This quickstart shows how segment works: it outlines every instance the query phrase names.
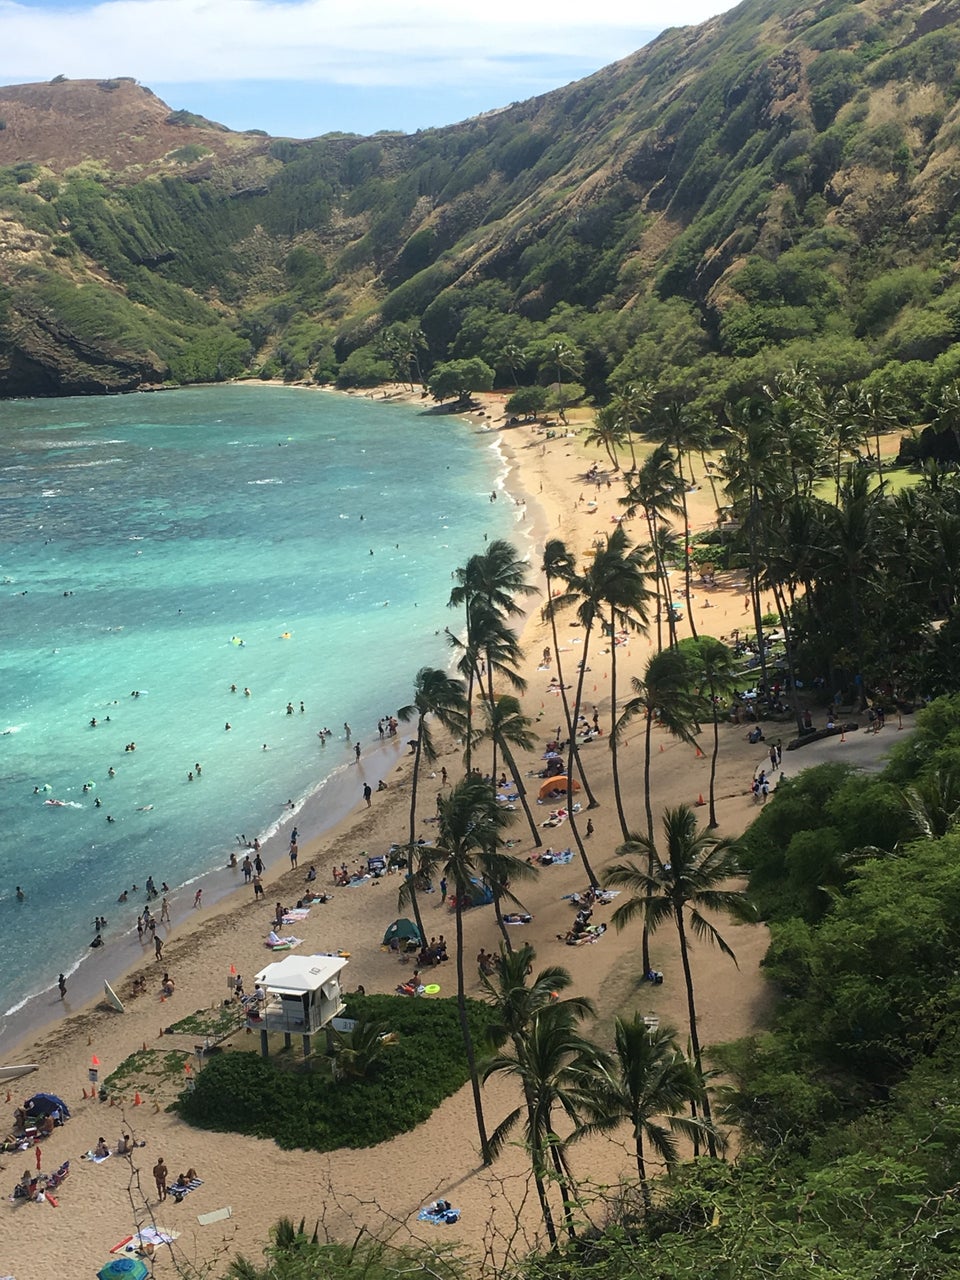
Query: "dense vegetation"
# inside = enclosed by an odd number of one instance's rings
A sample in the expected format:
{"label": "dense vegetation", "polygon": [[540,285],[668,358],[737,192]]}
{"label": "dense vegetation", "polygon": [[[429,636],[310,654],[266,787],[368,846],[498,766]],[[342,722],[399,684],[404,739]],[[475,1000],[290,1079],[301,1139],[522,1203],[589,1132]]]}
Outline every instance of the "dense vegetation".
{"label": "dense vegetation", "polygon": [[[629,384],[652,382],[662,398],[682,396],[710,418],[786,366],[803,361],[830,385],[866,379],[901,395],[903,421],[926,421],[926,399],[958,376],[957,217],[953,205],[960,24],[949,6],[922,0],[891,6],[879,0],[749,0],[699,28],[668,31],[642,52],[562,90],[447,128],[369,138],[336,135],[308,141],[249,139],[260,151],[223,152],[224,133],[192,117],[162,166],[116,171],[78,155],[72,170],[21,162],[0,171],[0,203],[11,229],[0,275],[0,389],[45,391],[130,386],[142,381],[216,379],[247,369],[290,378],[339,378],[345,386],[428,373],[436,363],[479,359],[507,386],[557,383],[556,343],[568,353],[561,380],[572,378],[599,403]],[[103,93],[106,130],[115,95]]]}
{"label": "dense vegetation", "polygon": [[[236,1132],[275,1140],[280,1147],[322,1150],[371,1146],[416,1127],[468,1079],[455,1003],[449,1000],[406,1000],[393,996],[349,996],[345,1015],[358,1020],[359,1027],[349,1035],[336,1038],[333,1055],[316,1057],[308,1071],[287,1060],[264,1059],[254,1052],[227,1052],[212,1057],[196,1078],[194,1088],[182,1094],[179,1105],[183,1117],[200,1128]],[[481,1035],[490,1015],[475,1002],[467,1010],[477,1035]],[[429,1044],[429,1061],[424,1061],[424,1046]]]}

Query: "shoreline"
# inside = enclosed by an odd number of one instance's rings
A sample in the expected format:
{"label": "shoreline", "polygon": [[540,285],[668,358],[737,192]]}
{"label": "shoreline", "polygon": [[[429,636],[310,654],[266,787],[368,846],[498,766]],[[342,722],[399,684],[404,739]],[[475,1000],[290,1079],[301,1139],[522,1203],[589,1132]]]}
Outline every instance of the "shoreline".
{"label": "shoreline", "polygon": [[[387,792],[373,794],[373,808],[354,807],[330,830],[301,842],[298,871],[289,871],[284,854],[271,857],[261,904],[234,889],[212,909],[190,914],[173,930],[161,965],[143,963],[151,988],[119,1015],[90,1000],[41,1036],[17,1042],[41,1067],[30,1085],[60,1093],[73,1109],[73,1119],[53,1137],[48,1165],[86,1149],[119,1124],[149,1145],[133,1162],[146,1189],[155,1153],[162,1151],[171,1169],[195,1165],[205,1181],[185,1213],[144,1196],[139,1219],[183,1231],[183,1256],[206,1261],[223,1252],[258,1258],[279,1216],[315,1218],[317,1189],[321,1189],[324,1229],[339,1238],[386,1231],[398,1242],[437,1243],[416,1220],[417,1207],[443,1193],[464,1211],[445,1238],[478,1254],[493,1241],[531,1248],[540,1234],[526,1155],[510,1145],[490,1171],[480,1168],[469,1085],[445,1101],[423,1125],[378,1147],[330,1153],[282,1151],[269,1141],[192,1129],[164,1109],[178,1089],[144,1089],[146,1106],[134,1111],[130,1096],[115,1110],[81,1097],[91,1053],[100,1057],[103,1078],[140,1045],[162,1048],[157,1028],[224,999],[232,965],[252,990],[253,974],[272,960],[262,943],[275,900],[300,898],[308,866],[318,866],[316,886],[333,896],[294,928],[306,938],[298,954],[345,949],[351,952],[344,988],[390,993],[405,972],[379,948],[384,929],[397,914],[398,876],[343,889],[332,885],[332,867],[407,838],[411,756],[400,752],[390,766]],[[616,1011],[648,1008],[684,1032],[687,1011],[679,955],[668,932],[652,942],[654,965],[664,973],[664,985],[652,989],[639,981],[638,933],[608,930],[598,946],[570,948],[556,937],[568,927],[571,908],[563,896],[584,888],[585,874],[575,861],[547,868],[520,894],[534,921],[514,941],[537,946],[537,968],[556,963],[570,970],[575,991],[596,1001],[598,1034],[604,1036]],[[597,489],[595,510],[579,501],[588,464],[601,456],[568,434],[549,441],[534,425],[497,429],[502,405],[493,392],[468,420],[497,442],[509,464],[503,490],[524,500],[529,524],[531,578],[539,579],[537,557],[547,536],[562,537],[581,560],[592,539],[611,530],[618,491]],[[79,1265],[100,1265],[112,1243],[132,1230],[128,1161],[114,1159],[101,1168],[80,1164],[41,1238],[26,1237],[5,1251],[3,1263],[22,1280],[45,1280],[68,1247]],[[721,931],[736,953],[740,969],[697,942],[690,948],[697,979],[703,1045],[746,1036],[760,1025],[770,1002],[760,965],[768,941],[764,926],[720,923]],[[598,635],[589,648],[584,711],[597,704],[605,736],[583,752],[600,800],[588,853],[598,871],[613,858],[620,837],[609,776],[609,653]],[[748,782],[766,754],[765,745],[750,746],[740,726],[722,724],[717,793],[721,833],[737,835],[756,813]],[[708,777],[709,761],[657,730],[651,774],[655,811],[683,802],[694,804]],[[560,712],[537,657],[553,640],[539,613],[545,598],[541,582],[522,619],[524,709],[538,728]],[[719,636],[743,625],[742,596],[731,574],[711,590],[695,584],[695,605],[702,628]],[[631,1168],[627,1149],[600,1139],[579,1145],[573,1155],[578,1175],[607,1186]],[[621,759],[625,801],[632,816],[642,805],[642,739],[633,727],[624,736]],[[462,773],[461,752],[441,738],[434,778],[421,774],[419,827],[427,832],[442,765],[455,781]],[[491,911],[478,908],[463,917],[469,974],[472,948],[498,949],[499,937]],[[498,1079],[483,1088],[484,1105],[491,1128],[517,1101],[510,1082]],[[621,690],[642,669],[651,643],[639,636],[617,651]],[[566,681],[572,679],[582,637],[566,614],[557,628]],[[452,935],[454,918],[433,896],[422,901],[426,931]],[[844,758],[833,738],[805,749],[803,761],[788,761],[790,774],[819,760]],[[691,527],[713,523],[709,495],[699,491],[691,505]],[[195,1215],[230,1204],[233,1217],[214,1227],[198,1227]],[[525,774],[541,766],[543,734],[531,753],[518,753],[518,766]],[[858,737],[856,747],[874,757],[897,737]],[[176,995],[165,1003],[156,988],[163,966],[176,977]],[[512,831],[520,857],[534,849],[520,814]],[[436,971],[444,996],[454,991],[452,963]],[[562,829],[544,833],[559,849],[570,843]],[[232,1038],[236,1047],[256,1047],[242,1032]],[[549,813],[531,804],[539,824]]]}
{"label": "shoreline", "polygon": [[[55,981],[38,991],[29,992],[11,1006],[0,1023],[0,1063],[12,1060],[22,1048],[53,1032],[65,1017],[87,1015],[103,1004],[104,980],[118,990],[127,987],[135,974],[152,966],[154,957],[148,934],[139,941],[133,923],[109,925],[104,948],[86,951],[64,969],[69,991],[66,1016]],[[261,841],[261,853],[268,866],[262,878],[265,891],[285,874],[287,859],[286,831],[293,824],[301,826],[300,859],[305,865],[322,850],[324,841],[338,841],[357,807],[350,770],[354,763],[351,753],[345,751],[343,759],[315,778],[291,809],[285,806],[254,835]],[[215,912],[229,914],[241,908],[244,887],[239,869],[222,862],[189,875],[168,894],[173,921],[156,929],[164,941],[166,965],[167,943],[192,932],[192,895],[197,888],[203,889],[205,919]],[[362,771],[373,786],[395,769],[402,756],[402,725],[396,740],[377,741],[374,729],[362,734],[367,744]],[[213,387],[246,385],[329,392],[337,396],[352,394],[327,387],[246,379],[224,384],[199,384]],[[418,407],[422,401],[417,394],[389,394],[389,401]],[[509,471],[509,462],[500,455],[494,468],[496,485],[501,485]],[[221,855],[227,860],[232,848],[242,860],[242,847],[224,839]],[[472,434],[480,435],[476,421],[466,416]],[[196,387],[160,387],[154,391],[192,390]],[[327,751],[344,744],[336,736]],[[371,768],[373,761],[383,756],[382,766]],[[159,897],[150,905],[159,913]],[[528,530],[517,530],[524,537]]]}

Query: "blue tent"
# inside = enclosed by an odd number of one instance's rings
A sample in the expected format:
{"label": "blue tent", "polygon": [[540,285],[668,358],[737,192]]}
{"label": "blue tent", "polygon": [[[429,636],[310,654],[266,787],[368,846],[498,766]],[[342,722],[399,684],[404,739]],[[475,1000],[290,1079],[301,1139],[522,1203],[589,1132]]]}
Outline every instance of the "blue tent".
{"label": "blue tent", "polygon": [[37,1093],[27,1100],[24,1107],[25,1112],[28,1117],[46,1117],[58,1110],[64,1120],[70,1117],[70,1112],[65,1102],[55,1095],[44,1093]]}
{"label": "blue tent", "polygon": [[486,883],[475,877],[471,877],[469,893],[466,895],[469,901],[469,906],[476,907],[487,905],[493,902],[493,891]]}

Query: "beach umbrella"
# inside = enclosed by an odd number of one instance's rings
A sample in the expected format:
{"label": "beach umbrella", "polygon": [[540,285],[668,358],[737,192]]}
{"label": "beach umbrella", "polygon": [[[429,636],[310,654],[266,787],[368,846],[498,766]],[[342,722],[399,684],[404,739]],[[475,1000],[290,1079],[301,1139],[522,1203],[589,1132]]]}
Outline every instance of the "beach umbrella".
{"label": "beach umbrella", "polygon": [[128,1256],[119,1256],[106,1263],[97,1273],[99,1280],[145,1280],[149,1275],[149,1269],[142,1259]]}
{"label": "beach umbrella", "polygon": [[64,1118],[69,1118],[70,1112],[65,1102],[58,1096],[46,1093],[37,1093],[25,1102],[25,1111],[30,1116],[48,1116],[58,1109]]}

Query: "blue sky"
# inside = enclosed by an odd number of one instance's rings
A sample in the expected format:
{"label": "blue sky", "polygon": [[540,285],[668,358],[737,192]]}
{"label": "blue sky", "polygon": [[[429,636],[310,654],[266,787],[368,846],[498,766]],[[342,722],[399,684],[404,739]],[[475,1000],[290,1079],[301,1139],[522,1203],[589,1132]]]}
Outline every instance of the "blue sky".
{"label": "blue sky", "polygon": [[408,131],[447,124],[562,86],[638,49],[665,27],[694,24],[733,7],[729,0],[676,0],[670,5],[643,0],[487,0],[471,5],[459,0],[214,0],[0,0],[0,85],[47,80],[62,74],[72,79],[132,76],[176,108],[187,108],[237,129],[261,128],[272,134],[302,137],[337,130],[367,134],[390,128]]}

